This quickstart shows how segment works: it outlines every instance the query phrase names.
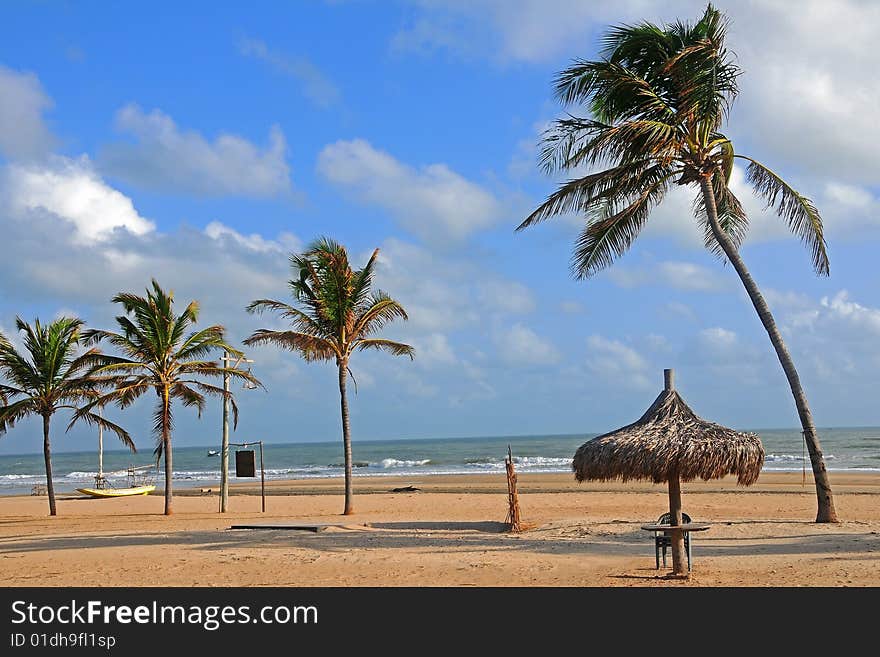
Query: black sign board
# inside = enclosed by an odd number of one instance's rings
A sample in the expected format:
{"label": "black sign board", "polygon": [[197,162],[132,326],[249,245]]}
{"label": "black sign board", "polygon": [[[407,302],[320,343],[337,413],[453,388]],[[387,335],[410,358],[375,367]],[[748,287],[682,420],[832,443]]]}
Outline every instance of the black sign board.
{"label": "black sign board", "polygon": [[236,452],[236,477],[255,477],[255,454],[254,450],[240,450]]}

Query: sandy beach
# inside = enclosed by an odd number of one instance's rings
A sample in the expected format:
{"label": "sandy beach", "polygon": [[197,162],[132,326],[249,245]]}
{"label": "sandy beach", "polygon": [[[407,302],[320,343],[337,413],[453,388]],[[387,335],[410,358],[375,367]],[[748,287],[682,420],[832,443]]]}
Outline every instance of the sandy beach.
{"label": "sandy beach", "polygon": [[[880,586],[880,475],[832,474],[841,524],[814,524],[815,498],[809,473],[804,487],[800,473],[763,474],[756,485],[743,490],[732,478],[683,485],[684,510],[696,521],[710,523],[712,528],[693,537],[693,570],[687,582],[665,578],[670,568],[655,570],[652,536],[639,528],[666,510],[667,496],[664,486],[633,482],[577,485],[570,475],[520,475],[522,517],[531,528],[520,534],[505,533],[506,485],[503,476],[437,476],[410,479],[373,477],[356,479],[356,515],[342,517],[341,480],[302,480],[270,483],[266,514],[260,512],[259,486],[237,486],[230,501],[231,513],[220,516],[216,486],[210,493],[194,489],[176,491],[174,516],[164,517],[162,495],[106,500],[59,498],[59,516],[48,518],[45,497],[0,497],[0,586],[757,586]],[[284,530],[229,530],[238,523],[324,523],[331,525],[319,533]],[[412,484],[419,492],[391,493],[391,488]]]}

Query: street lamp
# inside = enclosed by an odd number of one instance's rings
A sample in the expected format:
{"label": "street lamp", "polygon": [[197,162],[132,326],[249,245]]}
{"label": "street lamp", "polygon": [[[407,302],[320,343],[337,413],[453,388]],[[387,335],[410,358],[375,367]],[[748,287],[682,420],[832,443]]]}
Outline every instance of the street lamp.
{"label": "street lamp", "polygon": [[[228,463],[229,441],[229,424],[228,420],[229,410],[229,404],[228,395],[224,395],[223,402],[222,425],[221,470],[220,512],[223,513],[227,512],[228,502]],[[228,351],[224,351],[224,356],[220,359],[224,364],[224,369],[230,369],[229,363],[233,360],[230,356]],[[224,372],[223,381],[224,392],[229,393],[230,383],[230,377],[228,372]],[[237,368],[240,363],[252,363],[255,361],[243,358],[242,356],[236,359],[231,369]],[[248,387],[246,382],[245,386]]]}

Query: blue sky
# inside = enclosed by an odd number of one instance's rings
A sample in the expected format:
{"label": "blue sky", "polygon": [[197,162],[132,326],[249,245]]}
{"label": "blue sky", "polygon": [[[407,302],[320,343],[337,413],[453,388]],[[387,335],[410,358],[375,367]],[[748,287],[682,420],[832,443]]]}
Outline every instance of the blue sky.
{"label": "blue sky", "polygon": [[[561,111],[550,95],[552,76],[575,57],[595,57],[598,36],[609,23],[698,17],[702,2],[473,1],[361,2],[221,4],[8,3],[0,27],[0,221],[6,246],[0,268],[0,331],[13,338],[14,319],[75,313],[95,327],[110,327],[116,311],[108,299],[119,290],[142,292],[153,275],[182,302],[199,299],[204,322],[223,322],[234,342],[277,321],[244,314],[243,307],[257,297],[285,298],[286,256],[320,234],[335,237],[362,263],[373,248],[382,249],[378,284],[405,305],[411,320],[386,332],[417,347],[416,361],[360,353],[352,365],[360,390],[351,400],[354,439],[363,439],[608,431],[639,416],[661,387],[663,367],[677,368],[679,387],[698,414],[742,428],[796,426],[797,414],[771,346],[733,271],[705,253],[688,206],[693,190],[680,190],[658,210],[630,253],[593,280],[577,282],[568,275],[569,256],[580,218],[559,218],[520,234],[513,229],[556,184],[535,165],[539,133]],[[876,159],[879,56],[872,42],[880,27],[880,10],[872,3],[807,1],[796,15],[781,1],[719,3],[734,21],[728,40],[745,71],[728,130],[738,149],[771,165],[816,202],[825,219],[832,273],[828,279],[813,276],[807,251],[747,191],[740,171],[732,181],[751,212],[753,227],[742,253],[783,328],[820,426],[878,425],[876,394],[880,369],[880,281],[875,254],[880,238],[880,160]],[[340,432],[334,370],[267,347],[248,351],[269,392],[240,391],[241,439],[276,441],[337,440]],[[185,411],[178,412],[177,445],[217,443],[220,408],[215,402],[200,421]],[[37,423],[23,423],[0,439],[0,453],[37,451],[41,444]],[[145,451],[152,447],[147,399],[118,418]],[[54,449],[91,449],[92,430],[76,428],[64,436],[59,420]]]}

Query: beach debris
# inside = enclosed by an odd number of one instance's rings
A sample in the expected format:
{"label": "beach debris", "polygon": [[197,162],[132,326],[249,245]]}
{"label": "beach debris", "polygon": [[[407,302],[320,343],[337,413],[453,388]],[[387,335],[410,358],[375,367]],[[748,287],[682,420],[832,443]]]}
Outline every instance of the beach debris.
{"label": "beach debris", "polygon": [[399,487],[391,489],[391,492],[395,493],[408,492],[417,492],[421,490],[421,489],[412,485],[410,485],[403,487]]}
{"label": "beach debris", "polygon": [[505,461],[507,480],[509,509],[505,521],[508,525],[508,530],[513,533],[518,533],[524,530],[521,522],[520,511],[518,500],[518,495],[516,486],[517,480],[510,444],[508,447],[508,456]]}

